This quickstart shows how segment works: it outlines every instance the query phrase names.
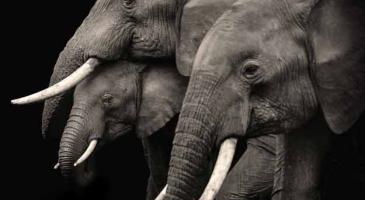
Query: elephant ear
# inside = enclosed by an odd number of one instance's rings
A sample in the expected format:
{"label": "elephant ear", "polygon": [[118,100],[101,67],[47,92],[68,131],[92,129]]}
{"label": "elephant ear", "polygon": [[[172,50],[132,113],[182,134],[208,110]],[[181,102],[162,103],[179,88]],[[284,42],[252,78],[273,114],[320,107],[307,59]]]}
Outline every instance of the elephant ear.
{"label": "elephant ear", "polygon": [[184,7],[180,25],[180,36],[177,42],[176,59],[178,69],[181,74],[185,76],[190,76],[195,55],[199,47],[201,42],[205,35],[214,23],[223,13],[227,9],[237,0],[190,0]]}
{"label": "elephant ear", "polygon": [[161,128],[177,114],[180,112],[188,81],[186,77],[181,76],[175,68],[167,64],[159,64],[159,65],[151,66],[142,71],[141,103],[139,109],[136,126],[136,131],[139,137],[146,137],[151,135]]}
{"label": "elephant ear", "polygon": [[343,1],[322,1],[314,8],[309,21],[309,28],[314,62],[313,69],[317,95],[326,120],[333,132],[339,134],[344,132],[352,126],[364,111],[365,105],[365,20],[364,11],[354,2],[342,0]]}

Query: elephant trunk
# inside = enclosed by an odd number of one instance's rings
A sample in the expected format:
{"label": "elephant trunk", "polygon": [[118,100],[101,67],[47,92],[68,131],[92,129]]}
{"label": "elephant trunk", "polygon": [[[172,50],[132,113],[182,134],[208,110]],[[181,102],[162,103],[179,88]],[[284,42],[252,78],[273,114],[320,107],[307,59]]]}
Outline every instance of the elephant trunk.
{"label": "elephant trunk", "polygon": [[195,85],[190,85],[185,98],[177,127],[172,150],[167,185],[168,185],[165,197],[165,200],[197,199],[206,185],[207,179],[207,174],[206,174],[209,162],[209,156],[215,141],[216,135],[212,133],[218,120],[216,108],[212,107],[211,101],[210,97],[215,88],[217,81],[212,77],[193,76],[191,82]]}
{"label": "elephant trunk", "polygon": [[[49,133],[56,133],[63,129],[64,123],[67,118],[68,112],[71,108],[72,102],[72,89],[63,93],[52,98],[46,100],[44,104],[42,119],[42,132],[43,138]],[[77,43],[75,39],[71,39],[68,43],[65,49],[61,52],[55,65],[53,73],[50,80],[50,87],[58,83],[63,80],[71,74],[81,66],[84,62],[83,57],[83,50],[79,48],[76,48]],[[59,137],[54,135],[56,138]]]}
{"label": "elephant trunk", "polygon": [[89,134],[86,130],[85,124],[84,111],[81,109],[74,106],[72,110],[68,121],[63,133],[60,144],[59,155],[59,161],[61,173],[68,183],[78,186],[84,186],[88,184],[91,180],[93,174],[92,171],[88,168],[87,164],[82,164],[76,167],[74,165],[77,160],[81,157],[83,152],[85,151],[89,144]]}

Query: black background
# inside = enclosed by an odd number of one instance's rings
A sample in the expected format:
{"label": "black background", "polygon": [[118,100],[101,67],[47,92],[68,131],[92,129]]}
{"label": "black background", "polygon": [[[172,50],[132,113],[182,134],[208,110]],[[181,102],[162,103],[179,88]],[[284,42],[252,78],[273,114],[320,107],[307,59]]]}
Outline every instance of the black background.
{"label": "black background", "polygon": [[111,144],[106,146],[96,153],[97,169],[100,174],[95,183],[83,191],[76,193],[69,189],[63,180],[59,171],[52,169],[57,160],[58,140],[43,140],[41,134],[41,118],[43,103],[39,103],[23,106],[10,106],[10,99],[26,95],[47,87],[55,63],[59,54],[89,11],[95,0],[50,0],[48,1],[21,1],[7,2],[1,5],[2,15],[2,31],[4,35],[2,45],[3,50],[1,54],[3,74],[2,73],[3,90],[6,97],[2,96],[2,105],[6,105],[6,113],[2,121],[6,128],[2,132],[3,138],[0,142],[6,145],[0,145],[4,148],[0,166],[6,167],[1,172],[0,179],[3,184],[2,191],[10,194],[6,198],[2,198],[3,192],[0,197],[2,199],[88,199],[92,198],[101,199],[144,199],[148,175],[148,169],[145,162],[141,142],[133,135],[123,137]]}
{"label": "black background", "polygon": [[[66,0],[56,1],[50,0],[48,1],[19,1],[2,3],[1,7],[3,40],[1,57],[3,74],[1,79],[3,96],[1,104],[5,106],[1,121],[3,128],[0,144],[2,148],[1,166],[6,168],[1,173],[2,189],[11,196],[7,198],[16,199],[22,198],[33,199],[88,199],[92,198],[103,199],[144,199],[148,173],[140,141],[133,136],[124,136],[114,143],[106,146],[97,153],[97,167],[100,175],[95,184],[77,193],[68,188],[57,170],[52,169],[57,160],[58,141],[48,140],[43,140],[41,136],[41,123],[42,103],[23,106],[11,106],[9,101],[14,98],[26,95],[47,87],[53,67],[60,52],[89,11],[95,0]],[[363,117],[347,135],[334,137],[334,146],[330,153],[328,164],[325,170],[325,199],[365,199],[365,178],[364,117]]]}

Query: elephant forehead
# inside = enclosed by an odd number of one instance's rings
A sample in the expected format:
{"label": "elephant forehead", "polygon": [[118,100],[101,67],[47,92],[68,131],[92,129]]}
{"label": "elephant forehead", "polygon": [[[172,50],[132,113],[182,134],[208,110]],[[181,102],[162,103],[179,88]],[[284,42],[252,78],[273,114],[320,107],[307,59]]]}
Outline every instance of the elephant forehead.
{"label": "elephant forehead", "polygon": [[279,17],[278,11],[274,8],[267,5],[260,1],[239,1],[234,3],[231,10],[230,15],[231,16],[230,20],[236,25],[242,28],[247,32],[261,32],[267,30],[276,30],[280,28],[282,24],[282,22]]}
{"label": "elephant forehead", "polygon": [[91,76],[87,78],[79,84],[77,88],[81,89],[85,91],[92,91],[94,92],[99,91],[114,90],[124,88],[131,87],[135,78],[134,74],[136,73],[134,69],[130,69],[134,67],[130,65],[130,63],[122,61],[122,62],[111,63],[100,66]]}
{"label": "elephant forehead", "polygon": [[176,10],[176,5],[181,3],[184,1],[180,0],[141,0],[139,1],[137,0],[137,3],[142,6],[145,8],[143,9],[152,10],[159,10],[163,9],[167,11],[171,11],[172,12]]}

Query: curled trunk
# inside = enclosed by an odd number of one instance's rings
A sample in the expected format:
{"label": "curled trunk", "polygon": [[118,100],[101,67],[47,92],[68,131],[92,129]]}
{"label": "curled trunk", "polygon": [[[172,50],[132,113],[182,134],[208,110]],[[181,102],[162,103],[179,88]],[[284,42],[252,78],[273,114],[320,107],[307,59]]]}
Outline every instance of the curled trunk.
{"label": "curled trunk", "polygon": [[67,182],[73,185],[80,186],[85,186],[91,181],[92,171],[88,171],[87,163],[75,167],[74,164],[77,160],[82,154],[88,146],[88,133],[86,132],[84,127],[85,121],[82,109],[74,107],[71,112],[70,117],[65,128],[61,139],[59,153],[59,160],[61,172],[63,176]]}

